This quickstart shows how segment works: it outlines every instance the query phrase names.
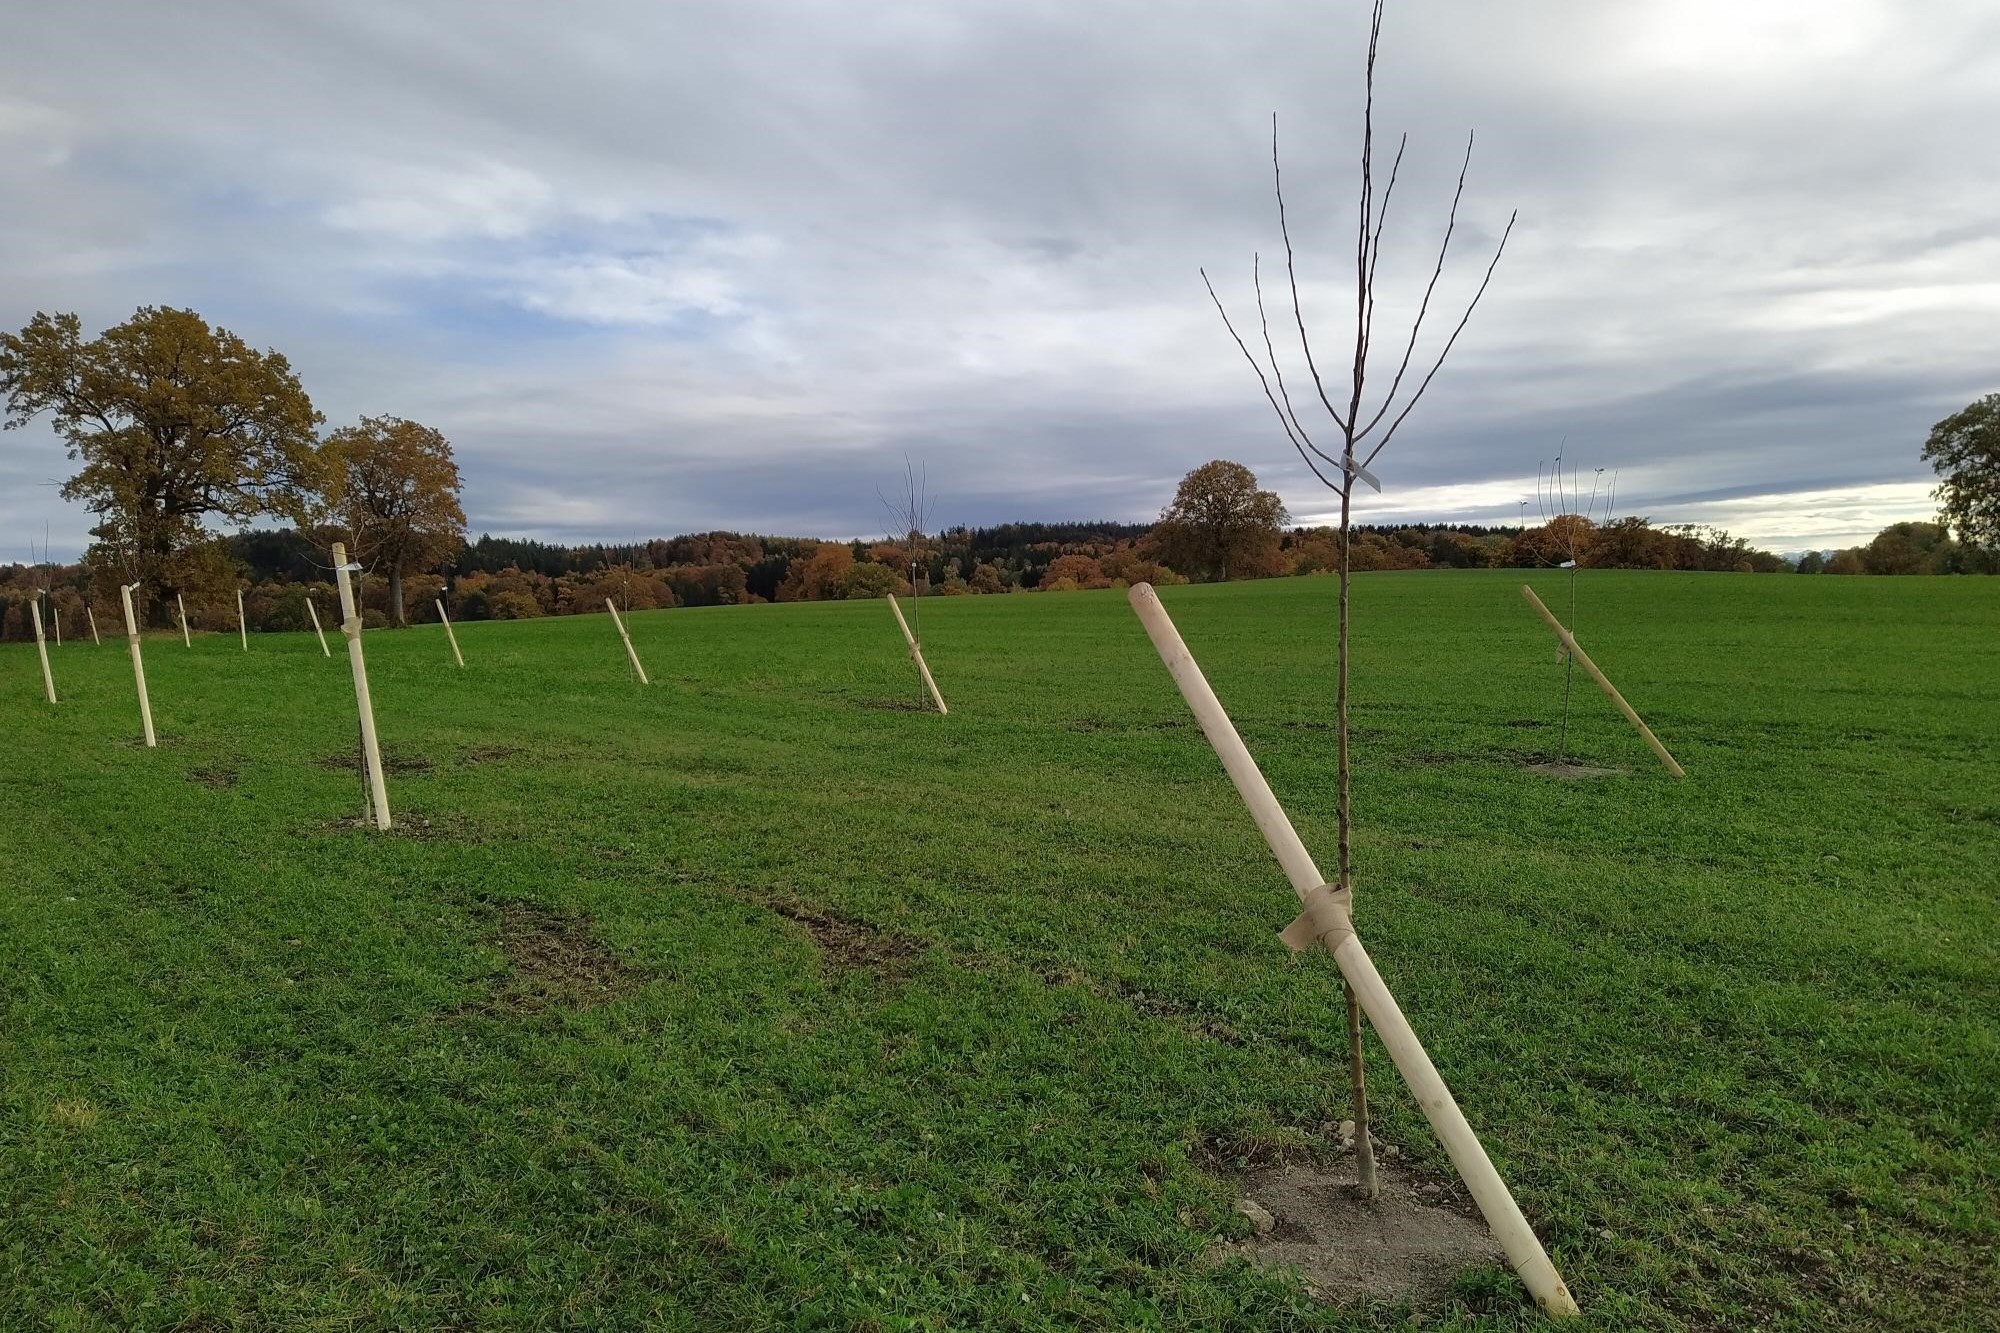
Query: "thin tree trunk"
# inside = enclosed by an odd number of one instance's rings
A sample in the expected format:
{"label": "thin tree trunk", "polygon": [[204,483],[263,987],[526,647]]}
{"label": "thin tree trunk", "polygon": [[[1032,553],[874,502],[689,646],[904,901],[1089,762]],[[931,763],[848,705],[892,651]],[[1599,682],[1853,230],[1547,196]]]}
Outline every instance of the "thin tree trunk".
{"label": "thin tree trunk", "polygon": [[[1350,509],[1354,480],[1351,466],[1345,475],[1342,489],[1337,665],[1338,888],[1352,889],[1352,824],[1349,707],[1349,646],[1351,551]],[[1357,1173],[1356,1190],[1365,1198],[1374,1199],[1379,1193],[1367,1098],[1360,1009],[1353,987],[1344,981]],[[1352,443],[1346,449],[1346,461],[1353,463]]]}
{"label": "thin tree trunk", "polygon": [[397,627],[404,627],[406,622],[404,603],[401,560],[399,558],[391,563],[390,578],[390,598],[392,605],[393,624]]}

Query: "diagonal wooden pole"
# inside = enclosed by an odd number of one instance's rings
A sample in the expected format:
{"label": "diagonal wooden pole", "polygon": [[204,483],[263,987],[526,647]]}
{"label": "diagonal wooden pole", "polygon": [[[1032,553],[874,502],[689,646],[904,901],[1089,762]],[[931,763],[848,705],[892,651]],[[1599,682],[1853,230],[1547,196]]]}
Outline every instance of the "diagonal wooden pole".
{"label": "diagonal wooden pole", "polygon": [[436,605],[450,645],[456,663],[459,668],[463,669],[465,664],[457,642],[453,628],[441,599],[436,599]]}
{"label": "diagonal wooden pole", "polygon": [[1572,660],[1579,664],[1613,702],[1671,774],[1677,778],[1685,778],[1685,772],[1647,725],[1588,656],[1529,586],[1522,584],[1522,594],[1557,637],[1561,651],[1569,654]]}
{"label": "diagonal wooden pole", "polygon": [[122,585],[120,590],[130,655],[135,675],[136,692],[142,719],[145,745],[149,748],[155,748],[157,744],[142,657],[140,636],[132,602],[132,593],[140,585]]}
{"label": "diagonal wooden pole", "polygon": [[1329,951],[1519,1276],[1544,1311],[1552,1315],[1575,1315],[1578,1307],[1355,933],[1347,912],[1352,889],[1337,890],[1324,880],[1151,587],[1142,582],[1130,588],[1129,601],[1300,900],[1303,910],[1281,936],[1290,948],[1304,948],[1317,941]]}
{"label": "diagonal wooden pole", "polygon": [[331,654],[321,624],[317,615],[316,607],[309,596],[307,603],[310,618],[323,650],[323,655],[330,658]]}
{"label": "diagonal wooden pole", "polygon": [[86,612],[89,625],[92,633],[94,645],[101,645],[101,640],[94,616],[94,610],[86,604]]}
{"label": "diagonal wooden pole", "polygon": [[181,594],[177,593],[176,597],[181,627],[183,633],[185,646],[191,648],[191,638],[185,609],[184,600]]}
{"label": "diagonal wooden pole", "polygon": [[239,630],[243,651],[248,652],[247,637],[247,619],[245,614],[243,594],[240,587],[236,592],[239,617]]}
{"label": "diagonal wooden pole", "polygon": [[909,654],[917,664],[921,676],[941,716],[949,711],[923,656],[920,646],[911,631],[894,594],[889,594],[887,599],[908,647]]}
{"label": "diagonal wooden pole", "polygon": [[606,603],[625,648],[630,661],[642,684],[649,686],[650,682],[631,641],[615,604],[607,597]]}
{"label": "diagonal wooden pole", "polygon": [[39,596],[30,597],[29,604],[47,702],[53,704],[58,702],[52,679],[40,608]]}
{"label": "diagonal wooden pole", "polygon": [[362,643],[362,619],[355,602],[345,544],[334,542],[332,549],[342,613],[341,631],[347,642],[359,717],[372,817],[378,830],[387,831],[391,825],[380,747],[376,729]]}

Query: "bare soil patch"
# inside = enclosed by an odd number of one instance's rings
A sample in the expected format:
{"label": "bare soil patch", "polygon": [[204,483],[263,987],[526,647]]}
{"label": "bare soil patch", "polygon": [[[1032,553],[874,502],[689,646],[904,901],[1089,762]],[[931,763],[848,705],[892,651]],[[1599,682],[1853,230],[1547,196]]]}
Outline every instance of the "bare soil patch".
{"label": "bare soil patch", "polygon": [[500,744],[495,745],[472,747],[464,751],[459,758],[460,764],[468,767],[488,763],[506,761],[524,752],[520,747]]}
{"label": "bare soil patch", "polygon": [[[433,765],[430,760],[421,756],[385,750],[382,757],[384,775],[407,775],[432,772]],[[359,772],[362,766],[361,754],[357,751],[329,755],[317,761],[320,767],[331,770]]]}
{"label": "bare soil patch", "polygon": [[1368,1202],[1353,1195],[1351,1171],[1324,1172],[1310,1165],[1272,1165],[1255,1168],[1240,1180],[1245,1200],[1256,1207],[1239,1206],[1257,1229],[1248,1239],[1223,1243],[1213,1252],[1216,1258],[1239,1257],[1260,1266],[1296,1268],[1308,1293],[1319,1300],[1344,1304],[1371,1302],[1418,1306],[1435,1304],[1447,1296],[1457,1275],[1470,1268],[1504,1263],[1504,1254],[1481,1221],[1445,1205],[1444,1187],[1424,1182],[1386,1160],[1378,1164],[1379,1198]]}
{"label": "bare soil patch", "polygon": [[567,913],[526,901],[513,901],[502,906],[499,927],[500,943],[510,967],[479,1011],[504,1014],[532,1014],[554,1007],[587,1010],[628,995],[641,986],[644,976],[595,935],[587,913]]}
{"label": "bare soil patch", "polygon": [[234,769],[219,767],[191,769],[186,775],[188,781],[216,789],[223,789],[235,786],[239,779],[239,773]]}
{"label": "bare soil patch", "polygon": [[874,698],[853,701],[856,706],[867,710],[901,712],[934,712],[934,708],[928,701],[911,698]]}
{"label": "bare soil patch", "polygon": [[924,950],[921,943],[908,937],[882,931],[871,925],[796,903],[776,902],[767,904],[773,912],[801,927],[813,939],[826,961],[843,970],[865,969],[877,971],[892,971]]}
{"label": "bare soil patch", "polygon": [[1523,766],[1528,770],[1567,780],[1581,780],[1625,775],[1627,769],[1597,766],[1573,760],[1564,760],[1542,757],[1529,759]]}
{"label": "bare soil patch", "polygon": [[[391,804],[392,824],[385,836],[400,836],[422,841],[445,841],[454,840],[478,842],[485,840],[468,821],[459,816],[432,816],[397,808],[392,798]],[[326,821],[316,826],[319,831],[336,832],[358,830],[377,832],[372,819],[357,814]]]}

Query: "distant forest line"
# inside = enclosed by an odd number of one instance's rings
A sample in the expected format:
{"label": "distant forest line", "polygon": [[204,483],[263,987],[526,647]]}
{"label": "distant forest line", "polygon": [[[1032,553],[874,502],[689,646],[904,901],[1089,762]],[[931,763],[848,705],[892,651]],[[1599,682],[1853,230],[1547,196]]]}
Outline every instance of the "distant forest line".
{"label": "distant forest line", "polygon": [[[913,562],[910,544],[712,532],[630,543],[564,544],[482,535],[437,569],[405,575],[414,620],[435,622],[440,599],[456,620],[511,619],[601,611],[607,598],[632,609],[917,595],[981,595],[1113,587],[1143,580],[1163,584],[1189,581],[1164,560],[1159,525],[1106,522],[1009,523],[948,529],[922,543]],[[1994,554],[1952,542],[1935,523],[1892,524],[1868,544],[1793,563],[1712,527],[1656,526],[1637,516],[1597,525],[1573,516],[1534,528],[1461,524],[1356,525],[1353,537],[1353,567],[1362,571],[1561,566],[1573,550],[1582,567],[1768,573],[1904,574],[2000,572]],[[262,632],[310,629],[309,597],[328,626],[339,618],[324,543],[294,528],[220,536],[214,544],[239,576],[234,588],[205,587],[188,598],[188,620],[195,629],[234,630],[234,590],[241,589],[249,628]],[[90,572],[82,564],[0,566],[0,641],[32,640],[28,601],[41,596],[47,621],[60,614],[66,639],[88,635],[88,606],[103,634],[123,634],[116,599],[94,590]],[[1323,575],[1337,567],[1337,533],[1329,527],[1283,529],[1230,571],[1231,579]],[[388,624],[388,582],[366,574],[359,581],[365,624]]]}

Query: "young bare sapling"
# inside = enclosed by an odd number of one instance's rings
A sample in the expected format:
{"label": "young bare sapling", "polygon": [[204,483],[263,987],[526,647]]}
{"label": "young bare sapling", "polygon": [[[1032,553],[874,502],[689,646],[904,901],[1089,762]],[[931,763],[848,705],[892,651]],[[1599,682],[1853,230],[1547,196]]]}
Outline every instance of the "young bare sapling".
{"label": "young bare sapling", "polygon": [[916,665],[920,682],[940,715],[948,714],[948,708],[922,654],[920,644],[903,615],[895,596],[892,592],[887,598],[893,614],[906,641],[909,653]]}
{"label": "young bare sapling", "polygon": [[451,623],[441,598],[436,600],[436,606],[451,648],[454,659],[458,667],[463,669],[465,664]]}
{"label": "young bare sapling", "polygon": [[[1560,448],[1544,479],[1544,465],[1538,461],[1536,501],[1548,541],[1541,558],[1567,573],[1570,630],[1574,631],[1578,623],[1578,576],[1590,556],[1591,539],[1599,521],[1597,503],[1601,491],[1604,499],[1603,522],[1608,526],[1615,501],[1616,472],[1607,485],[1602,468],[1596,469],[1590,494],[1585,501],[1574,465],[1566,482],[1563,476],[1564,450]],[[1575,661],[1559,641],[1556,651],[1558,665],[1565,669],[1556,761],[1567,761],[1567,741]]]}
{"label": "young bare sapling", "polygon": [[606,598],[606,604],[623,643],[631,665],[635,671],[642,685],[649,685],[650,682],[633,645],[616,605],[610,598]]}
{"label": "young bare sapling", "polygon": [[1288,948],[1300,952],[1317,944],[1329,951],[1357,1005],[1365,1012],[1524,1285],[1548,1315],[1565,1316],[1579,1313],[1573,1298],[1362,945],[1351,919],[1352,888],[1326,882],[1150,585],[1141,583],[1129,590],[1128,599],[1298,897],[1302,911],[1279,935]]}
{"label": "young bare sapling", "polygon": [[888,597],[917,670],[918,702],[924,704],[926,692],[940,714],[948,712],[923,655],[921,634],[922,600],[927,581],[928,527],[931,505],[924,466],[914,464],[905,456],[905,483],[901,495],[893,499],[878,489],[878,497],[892,518],[887,540],[905,550],[912,603],[911,616],[906,621],[892,594]]}
{"label": "young bare sapling", "polygon": [[139,584],[121,585],[120,591],[128,645],[135,676],[137,698],[141,715],[145,745],[149,748],[156,748],[156,739],[141,649],[141,638],[131,596]]}
{"label": "young bare sapling", "polygon": [[346,639],[357,705],[370,816],[378,830],[387,831],[391,825],[380,747],[375,724],[362,641],[362,622],[349,576],[356,567],[349,564],[345,544],[336,542],[331,546],[342,613],[341,632]]}
{"label": "young bare sapling", "polygon": [[[1406,392],[1405,386],[1450,250],[1473,148],[1469,135],[1437,255],[1387,391],[1369,408],[1380,382],[1372,380],[1378,267],[1387,215],[1408,138],[1403,136],[1385,182],[1377,189],[1372,97],[1384,4],[1377,0],[1372,11],[1363,84],[1364,100],[1353,268],[1354,309],[1349,383],[1331,392],[1311,346],[1288,227],[1275,116],[1272,121],[1273,187],[1299,353],[1313,392],[1332,429],[1326,446],[1313,438],[1324,426],[1311,427],[1295,408],[1271,334],[1262,291],[1260,257],[1253,255],[1253,287],[1263,350],[1261,359],[1242,338],[1203,269],[1202,279],[1228,333],[1253,370],[1287,440],[1319,482],[1340,496],[1336,681],[1338,888],[1350,892],[1354,885],[1352,846],[1353,813],[1350,752],[1351,511],[1357,479],[1380,491],[1381,484],[1370,468],[1429,388],[1486,291],[1515,224],[1511,215],[1479,282],[1443,344],[1416,364],[1429,366]],[[1374,1151],[1369,1129],[1359,1003],[1350,984],[1346,996],[1358,1191],[1368,1198],[1377,1193]]]}
{"label": "young bare sapling", "polygon": [[53,704],[58,702],[53,683],[40,608],[40,596],[30,597],[29,605],[47,702]]}
{"label": "young bare sapling", "polygon": [[323,650],[323,655],[330,658],[331,654],[314,604],[311,598],[307,596],[306,603],[312,624]]}

